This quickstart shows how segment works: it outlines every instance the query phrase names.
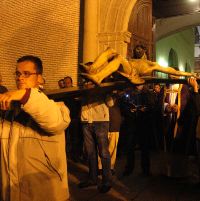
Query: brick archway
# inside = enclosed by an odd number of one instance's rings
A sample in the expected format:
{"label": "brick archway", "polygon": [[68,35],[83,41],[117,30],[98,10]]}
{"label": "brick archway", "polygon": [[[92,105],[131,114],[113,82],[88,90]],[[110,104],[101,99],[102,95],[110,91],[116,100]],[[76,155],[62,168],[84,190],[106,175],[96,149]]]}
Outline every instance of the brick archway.
{"label": "brick archway", "polygon": [[137,1],[138,0],[108,0],[106,1],[101,1],[99,7],[99,11],[98,42],[98,52],[101,52],[106,46],[110,46],[114,48],[120,53],[123,55],[126,55],[127,49],[127,45],[130,41],[131,34],[128,30],[128,25],[131,14],[134,6]]}

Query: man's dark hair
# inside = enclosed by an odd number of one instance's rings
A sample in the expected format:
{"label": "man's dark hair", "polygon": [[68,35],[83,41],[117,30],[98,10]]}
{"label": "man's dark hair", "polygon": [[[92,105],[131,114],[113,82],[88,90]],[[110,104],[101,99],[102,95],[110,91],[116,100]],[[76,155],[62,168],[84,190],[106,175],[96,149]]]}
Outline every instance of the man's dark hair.
{"label": "man's dark hair", "polygon": [[161,86],[160,83],[155,83],[154,86],[158,86],[157,85]]}
{"label": "man's dark hair", "polygon": [[20,57],[17,61],[17,63],[20,63],[26,61],[30,61],[35,64],[36,70],[36,71],[38,74],[42,74],[43,72],[43,67],[41,59],[39,57],[31,55],[27,55]]}
{"label": "man's dark hair", "polygon": [[58,79],[58,84],[60,82],[64,82],[64,79],[60,79],[59,81]]}
{"label": "man's dark hair", "polygon": [[70,76],[66,76],[65,78],[64,76],[64,81],[66,79],[70,79],[71,83],[73,83],[73,81],[71,77]]}

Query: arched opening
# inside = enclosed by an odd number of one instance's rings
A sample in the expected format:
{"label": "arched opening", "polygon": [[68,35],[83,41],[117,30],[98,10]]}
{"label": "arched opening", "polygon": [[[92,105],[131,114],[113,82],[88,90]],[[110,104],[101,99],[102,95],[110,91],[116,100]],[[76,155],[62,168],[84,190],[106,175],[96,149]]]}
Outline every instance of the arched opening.
{"label": "arched opening", "polygon": [[148,54],[150,58],[148,59],[152,60],[153,45],[152,40],[152,4],[150,0],[139,0],[141,1],[137,1],[133,9],[129,20],[128,29],[132,36],[131,37],[130,43],[128,45],[127,57],[131,59],[133,51],[136,45],[144,45],[147,49],[147,54]]}
{"label": "arched opening", "polygon": [[168,64],[169,66],[174,68],[175,70],[179,70],[178,65],[178,56],[176,52],[173,48],[171,48],[169,53],[168,60]]}
{"label": "arched opening", "polygon": [[185,71],[187,72],[191,72],[191,67],[188,63],[187,61],[185,64]]}

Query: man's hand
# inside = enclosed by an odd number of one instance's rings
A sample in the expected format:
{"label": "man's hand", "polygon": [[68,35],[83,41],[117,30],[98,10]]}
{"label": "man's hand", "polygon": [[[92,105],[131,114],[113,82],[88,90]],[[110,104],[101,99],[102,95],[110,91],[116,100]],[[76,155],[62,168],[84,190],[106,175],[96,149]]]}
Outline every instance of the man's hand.
{"label": "man's hand", "polygon": [[178,105],[176,104],[175,103],[172,107],[172,112],[176,113],[178,110]]}
{"label": "man's hand", "polygon": [[20,101],[23,97],[26,92],[26,90],[25,89],[21,89],[21,90],[12,91],[1,94],[0,95],[0,109],[2,110],[6,110],[10,109],[11,102],[14,101]]}
{"label": "man's hand", "polygon": [[199,87],[197,82],[196,79],[196,78],[191,77],[189,78],[188,79],[188,84],[192,86],[194,90],[194,92],[198,92]]}
{"label": "man's hand", "polygon": [[165,110],[167,113],[171,113],[172,111],[171,105],[169,104],[168,104],[165,109]]}
{"label": "man's hand", "polygon": [[148,109],[144,106],[143,105],[140,109],[141,112],[146,112],[147,110]]}

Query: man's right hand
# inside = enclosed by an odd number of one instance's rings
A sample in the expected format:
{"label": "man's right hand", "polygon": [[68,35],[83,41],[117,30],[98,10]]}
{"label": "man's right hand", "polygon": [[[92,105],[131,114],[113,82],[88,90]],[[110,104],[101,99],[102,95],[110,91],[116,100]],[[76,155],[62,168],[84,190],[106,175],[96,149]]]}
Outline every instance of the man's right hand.
{"label": "man's right hand", "polygon": [[26,90],[24,89],[20,89],[20,90],[5,92],[7,93],[0,94],[0,109],[3,110],[9,110],[11,105],[11,102],[14,101],[20,101],[23,97],[26,92]]}
{"label": "man's right hand", "polygon": [[189,78],[188,79],[188,84],[193,87],[195,93],[196,91],[198,94],[198,88],[199,90],[198,82],[197,84],[196,78],[191,77]]}
{"label": "man's right hand", "polygon": [[174,113],[178,112],[178,106],[179,105],[175,104],[171,107],[172,112]]}
{"label": "man's right hand", "polygon": [[165,109],[165,110],[167,113],[171,113],[172,111],[171,105],[169,104],[168,104]]}

